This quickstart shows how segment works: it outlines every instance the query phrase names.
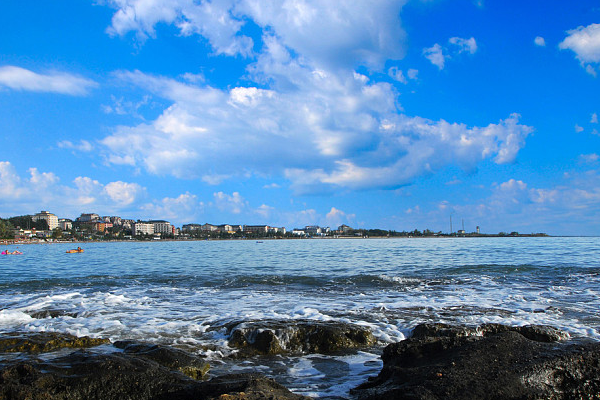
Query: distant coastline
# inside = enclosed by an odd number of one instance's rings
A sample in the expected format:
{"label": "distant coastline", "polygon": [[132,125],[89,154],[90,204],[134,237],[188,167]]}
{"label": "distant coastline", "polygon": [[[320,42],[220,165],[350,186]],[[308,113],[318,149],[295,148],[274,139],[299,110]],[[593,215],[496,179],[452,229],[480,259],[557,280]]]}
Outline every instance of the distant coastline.
{"label": "distant coastline", "polygon": [[363,236],[326,236],[304,237],[295,237],[291,236],[283,237],[256,236],[252,237],[228,237],[188,238],[187,237],[177,238],[152,239],[148,238],[114,239],[65,240],[43,239],[22,240],[10,239],[0,239],[0,246],[7,245],[53,244],[95,243],[121,243],[144,242],[149,243],[172,242],[220,241],[256,241],[299,240],[337,240],[341,239],[346,240],[383,239],[444,239],[461,238],[465,239],[474,238],[541,238],[564,237],[580,237],[578,236],[555,236],[542,233],[544,234],[521,234],[515,235],[493,234],[468,234],[462,235],[454,234],[410,236],[371,236],[367,235]]}

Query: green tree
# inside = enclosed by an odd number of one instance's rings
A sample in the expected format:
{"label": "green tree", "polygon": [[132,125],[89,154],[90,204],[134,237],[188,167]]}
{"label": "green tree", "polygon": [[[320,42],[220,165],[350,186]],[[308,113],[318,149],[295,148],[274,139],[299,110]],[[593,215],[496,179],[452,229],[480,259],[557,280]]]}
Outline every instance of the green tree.
{"label": "green tree", "polygon": [[14,237],[13,230],[14,229],[12,225],[9,220],[0,219],[0,238],[5,239],[11,239]]}
{"label": "green tree", "polygon": [[57,227],[52,232],[52,239],[59,239],[63,237],[63,232],[61,228]]}

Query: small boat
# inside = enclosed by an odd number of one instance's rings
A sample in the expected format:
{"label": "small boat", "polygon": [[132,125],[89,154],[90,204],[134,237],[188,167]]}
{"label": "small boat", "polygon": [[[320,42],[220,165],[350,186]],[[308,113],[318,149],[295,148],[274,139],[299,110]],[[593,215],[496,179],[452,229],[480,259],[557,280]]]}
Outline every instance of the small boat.
{"label": "small boat", "polygon": [[84,252],[84,250],[80,248],[76,248],[78,249],[71,249],[66,251],[66,253],[80,253]]}

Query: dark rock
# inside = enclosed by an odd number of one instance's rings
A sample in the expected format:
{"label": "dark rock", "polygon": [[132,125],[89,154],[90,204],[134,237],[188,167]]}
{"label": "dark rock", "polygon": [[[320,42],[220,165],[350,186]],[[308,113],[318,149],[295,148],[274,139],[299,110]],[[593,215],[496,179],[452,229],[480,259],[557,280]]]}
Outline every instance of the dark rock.
{"label": "dark rock", "polygon": [[75,313],[71,313],[63,310],[59,310],[49,309],[47,310],[42,310],[34,312],[33,311],[30,315],[31,317],[37,319],[56,318],[64,316],[71,317],[75,318],[78,315]]}
{"label": "dark rock", "polygon": [[517,332],[530,339],[536,341],[549,343],[568,339],[569,335],[553,327],[536,325],[518,326],[512,326],[497,324],[485,324],[477,327],[457,326],[438,323],[436,324],[421,324],[414,328],[411,338],[440,337],[454,338],[476,336],[485,336],[502,332],[512,331]]}
{"label": "dark rock", "polygon": [[509,327],[491,324],[476,328],[454,327],[439,324],[418,326],[410,339],[387,346],[384,350],[382,357],[384,365],[380,374],[352,391],[360,399],[494,399],[585,399],[598,398],[600,391],[600,344],[595,342],[556,342],[555,339],[562,339],[567,336],[556,329],[536,326],[530,327]]}
{"label": "dark rock", "polygon": [[240,349],[238,356],[289,354],[309,354],[313,353],[330,354],[353,349],[362,348],[373,345],[376,341],[369,329],[362,327],[348,324],[307,321],[284,322],[270,321],[261,321],[257,322],[246,322],[230,328],[229,346]]}
{"label": "dark rock", "polygon": [[139,357],[154,361],[167,368],[177,370],[194,379],[201,379],[206,375],[210,368],[209,364],[199,357],[178,349],[169,347],[142,343],[131,341],[119,341],[114,343],[115,347],[123,349],[124,353],[138,356]]}
{"label": "dark rock", "polygon": [[87,337],[78,337],[67,334],[47,332],[41,333],[17,333],[0,337],[0,353],[16,352],[37,353],[48,352],[64,348],[88,348],[110,343],[108,339],[93,338]]}
{"label": "dark rock", "polygon": [[[103,353],[96,350],[79,350],[69,354],[53,351],[66,347],[79,347],[108,342],[59,334],[45,333],[41,334],[22,334],[0,338],[0,343],[4,344],[3,351],[23,353],[0,362],[0,399],[31,400],[176,400],[247,399],[297,400],[305,398],[294,394],[274,381],[259,375],[229,375],[206,381],[199,381],[191,378],[200,378],[206,373],[208,366],[201,358],[178,349],[135,342],[117,342],[116,346],[124,351]],[[40,356],[39,352],[53,352]]]}
{"label": "dark rock", "polygon": [[234,375],[221,377],[205,382],[196,381],[164,367],[153,361],[125,354],[96,354],[81,350],[51,362],[32,361],[9,366],[0,371],[0,399],[94,400],[193,400],[226,399],[248,399],[297,400],[305,398],[294,394],[272,380],[258,375]]}
{"label": "dark rock", "polygon": [[202,382],[194,388],[195,399],[204,400],[212,399],[227,400],[263,400],[267,399],[272,400],[310,400],[310,398],[291,393],[288,389],[273,380],[258,374],[231,374],[215,378],[207,382]]}

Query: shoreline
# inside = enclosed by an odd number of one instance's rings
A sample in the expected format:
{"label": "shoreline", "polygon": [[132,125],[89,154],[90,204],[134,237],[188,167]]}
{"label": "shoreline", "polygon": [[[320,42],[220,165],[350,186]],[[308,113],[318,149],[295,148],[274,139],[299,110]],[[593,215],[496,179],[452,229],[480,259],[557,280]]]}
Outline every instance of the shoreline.
{"label": "shoreline", "polygon": [[227,241],[258,241],[256,242],[287,240],[287,241],[306,240],[371,240],[375,239],[379,240],[383,239],[394,240],[425,239],[476,239],[501,238],[592,238],[600,236],[586,235],[541,235],[531,234],[509,235],[487,234],[481,234],[479,235],[458,235],[452,236],[448,235],[438,236],[337,236],[311,237],[267,237],[245,238],[207,238],[151,239],[147,240],[131,239],[97,240],[87,240],[83,241],[79,240],[62,240],[58,241],[52,240],[32,240],[28,241],[7,239],[0,240],[0,246],[11,245],[52,244],[110,243],[133,243],[137,242],[148,243],[177,242]]}

